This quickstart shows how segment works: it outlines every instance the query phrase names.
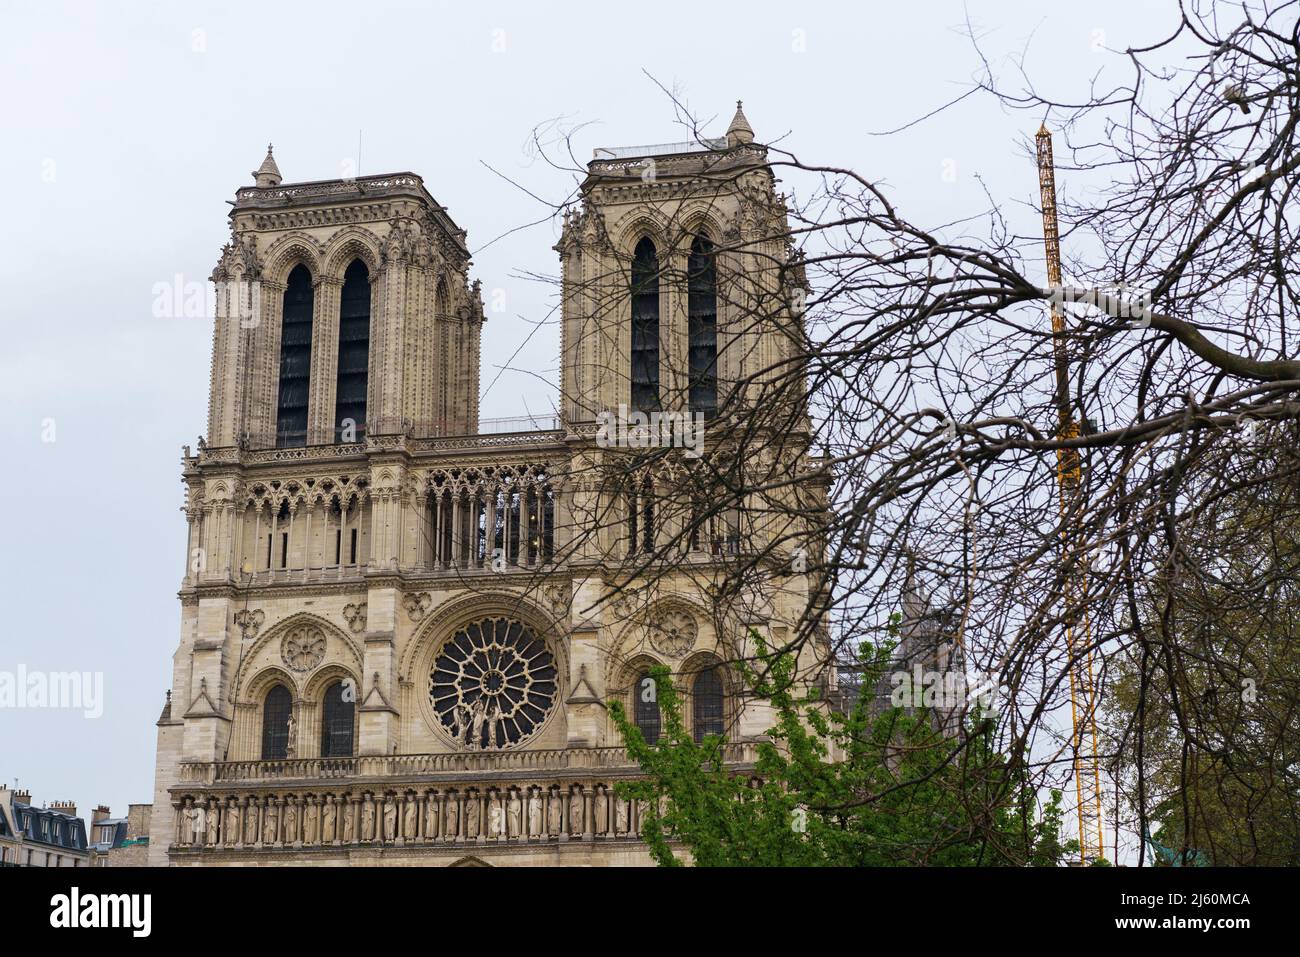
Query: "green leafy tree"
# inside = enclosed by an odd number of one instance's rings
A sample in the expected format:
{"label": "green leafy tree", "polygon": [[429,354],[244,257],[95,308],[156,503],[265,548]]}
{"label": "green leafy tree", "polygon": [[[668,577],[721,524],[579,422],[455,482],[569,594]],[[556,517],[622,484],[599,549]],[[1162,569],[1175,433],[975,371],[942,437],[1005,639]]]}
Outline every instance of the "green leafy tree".
{"label": "green leafy tree", "polygon": [[[976,714],[967,729],[955,738],[941,734],[930,711],[873,710],[869,694],[861,696],[848,713],[840,714],[815,697],[796,697],[793,655],[767,652],[758,633],[750,633],[759,651],[755,668],[738,668],[751,691],[772,704],[777,722],[760,744],[753,775],[737,774],[723,763],[725,738],[712,735],[697,743],[684,725],[681,698],[662,665],[651,672],[661,713],[662,733],[656,744],[649,744],[617,700],[610,708],[626,747],[646,777],[617,786],[621,796],[643,802],[642,836],[659,865],[676,866],[688,859],[698,866],[1055,865],[1077,850],[1073,842],[1061,843],[1061,794],[1054,791],[1041,809],[1019,766],[991,747],[993,720]],[[863,648],[863,688],[874,688],[890,663],[891,646]]]}
{"label": "green leafy tree", "polygon": [[1260,433],[1255,442],[1269,458],[1266,468],[1246,462],[1217,471],[1212,479],[1222,487],[1213,508],[1188,512],[1160,573],[1135,598],[1131,640],[1111,656],[1106,727],[1115,753],[1121,793],[1133,817],[1132,830],[1148,834],[1148,859],[1156,863],[1283,866],[1300,864],[1300,577],[1300,452],[1296,451],[1294,429]]}

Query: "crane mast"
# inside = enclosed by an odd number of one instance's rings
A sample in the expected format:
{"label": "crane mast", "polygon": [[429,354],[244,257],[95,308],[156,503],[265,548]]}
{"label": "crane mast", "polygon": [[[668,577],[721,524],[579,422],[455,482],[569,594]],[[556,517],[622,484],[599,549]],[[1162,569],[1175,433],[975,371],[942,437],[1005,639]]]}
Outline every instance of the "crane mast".
{"label": "crane mast", "polygon": [[[1104,856],[1102,801],[1096,727],[1097,694],[1087,604],[1087,564],[1082,553],[1081,531],[1066,518],[1082,493],[1082,467],[1079,449],[1067,448],[1057,450],[1057,476],[1061,525],[1061,551],[1065,572],[1063,614],[1068,661],[1073,739],[1073,768],[1077,800],[1081,862],[1086,864]],[[1060,246],[1051,133],[1043,123],[1036,135],[1036,141],[1048,283],[1054,292],[1062,288]],[[1079,425],[1074,417],[1069,395],[1069,351],[1061,296],[1053,295],[1051,305],[1058,439],[1068,440],[1079,436]],[[1079,615],[1079,629],[1068,623],[1072,612]]]}

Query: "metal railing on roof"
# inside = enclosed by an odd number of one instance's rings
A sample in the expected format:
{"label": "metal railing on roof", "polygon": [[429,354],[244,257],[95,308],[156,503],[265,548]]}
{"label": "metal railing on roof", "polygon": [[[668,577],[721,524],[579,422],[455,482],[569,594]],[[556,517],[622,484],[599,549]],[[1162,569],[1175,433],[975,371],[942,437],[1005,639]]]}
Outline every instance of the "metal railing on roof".
{"label": "metal railing on roof", "polygon": [[534,431],[553,431],[563,429],[560,416],[556,414],[537,414],[531,415],[490,418],[480,418],[477,435]]}
{"label": "metal railing on roof", "polygon": [[726,137],[662,144],[626,147],[596,148],[593,154],[594,161],[625,158],[716,151],[726,149],[727,145]]}

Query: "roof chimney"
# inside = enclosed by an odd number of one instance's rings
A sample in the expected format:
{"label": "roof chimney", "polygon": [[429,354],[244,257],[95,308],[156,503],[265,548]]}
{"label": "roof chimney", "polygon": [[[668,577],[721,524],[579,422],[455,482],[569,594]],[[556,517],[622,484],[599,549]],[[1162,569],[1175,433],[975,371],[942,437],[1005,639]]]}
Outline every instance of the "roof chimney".
{"label": "roof chimney", "polygon": [[31,805],[31,792],[26,789],[22,789],[22,790],[15,788],[13,792],[15,802],[27,805]]}
{"label": "roof chimney", "polygon": [[111,812],[109,807],[101,804],[92,811],[92,818],[91,822],[92,826],[100,821],[111,817]]}
{"label": "roof chimney", "polygon": [[75,802],[67,801],[55,801],[50,803],[49,808],[53,810],[58,811],[73,817],[77,817],[77,808]]}

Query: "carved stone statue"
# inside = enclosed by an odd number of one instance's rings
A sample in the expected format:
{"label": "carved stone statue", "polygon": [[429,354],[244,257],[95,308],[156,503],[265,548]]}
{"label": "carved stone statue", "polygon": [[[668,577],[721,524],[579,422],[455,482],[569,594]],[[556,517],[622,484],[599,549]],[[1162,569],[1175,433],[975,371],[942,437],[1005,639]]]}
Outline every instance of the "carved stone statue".
{"label": "carved stone statue", "polygon": [[218,840],[220,820],[220,810],[215,798],[210,800],[210,807],[207,815],[206,842],[209,846],[213,846],[217,844]]}
{"label": "carved stone statue", "polygon": [[297,723],[295,718],[291,713],[288,718],[287,729],[286,758],[291,759],[296,758],[296,739]]}
{"label": "carved stone statue", "polygon": [[408,841],[416,840],[418,825],[418,798],[413,795],[407,795],[404,811],[403,836]]}
{"label": "carved stone statue", "polygon": [[228,804],[225,835],[227,844],[234,844],[242,841],[243,833],[241,829],[241,810],[237,798],[231,798]]}
{"label": "carved stone statue", "polygon": [[583,834],[584,814],[582,790],[578,789],[571,792],[569,803],[569,831],[574,837]]}
{"label": "carved stone statue", "polygon": [[602,787],[597,787],[594,792],[594,833],[601,835],[608,833],[608,792]]}
{"label": "carved stone statue", "polygon": [[303,839],[304,843],[317,843],[317,824],[319,816],[319,807],[314,797],[309,797],[304,813],[304,830]]}
{"label": "carved stone statue", "polygon": [[376,814],[373,802],[370,797],[364,797],[362,803],[362,810],[360,834],[360,840],[364,842],[373,839],[375,830]]}
{"label": "carved stone statue", "polygon": [[299,817],[299,813],[296,798],[292,797],[287,799],[284,815],[283,832],[282,838],[285,843],[292,843],[298,839],[298,832],[297,828]]}
{"label": "carved stone statue", "polygon": [[458,748],[466,745],[472,723],[472,712],[468,707],[462,704],[457,704],[454,709],[455,733],[455,740]]}
{"label": "carved stone statue", "polygon": [[452,793],[448,798],[446,806],[444,836],[447,840],[453,840],[459,836],[459,800],[456,794]]}
{"label": "carved stone statue", "polygon": [[615,805],[616,833],[621,834],[626,834],[629,830],[629,810],[628,801],[624,799],[615,797]]}
{"label": "carved stone statue", "polygon": [[342,843],[346,844],[350,844],[354,842],[355,834],[355,804],[349,799],[345,799],[342,811]]}
{"label": "carved stone statue", "polygon": [[439,810],[440,796],[435,793],[427,794],[426,802],[424,836],[428,841],[439,837]]}
{"label": "carved stone statue", "polygon": [[193,804],[189,811],[189,838],[187,843],[196,843],[203,840],[206,830],[206,808],[201,804]]}
{"label": "carved stone statue", "polygon": [[549,794],[548,809],[548,835],[558,836],[561,832],[562,820],[561,796],[558,790],[554,790]]}
{"label": "carved stone statue", "polygon": [[522,834],[522,803],[518,790],[511,789],[508,808],[508,837],[519,838]]}
{"label": "carved stone statue", "polygon": [[265,811],[265,818],[263,832],[263,843],[274,843],[278,834],[278,818],[279,812],[276,803],[273,799],[268,799]]}
{"label": "carved stone statue", "polygon": [[245,829],[245,844],[252,844],[256,843],[258,834],[257,825],[257,806],[250,797],[246,812]]}
{"label": "carved stone statue", "polygon": [[384,831],[383,838],[386,841],[392,841],[396,838],[397,820],[397,810],[395,796],[389,795],[385,802],[383,812]]}
{"label": "carved stone statue", "polygon": [[486,709],[481,696],[472,707],[471,718],[471,729],[470,750],[478,750],[482,741],[482,731],[484,722],[486,718]]}
{"label": "carved stone statue", "polygon": [[496,700],[494,699],[489,704],[486,711],[487,737],[486,748],[495,750],[501,746],[502,742],[499,736],[500,711]]}
{"label": "carved stone statue", "polygon": [[528,801],[528,833],[529,837],[541,835],[542,827],[542,801],[539,790],[530,790]]}
{"label": "carved stone statue", "polygon": [[488,837],[496,839],[501,837],[503,817],[499,798],[495,796],[489,799],[488,816]]}
{"label": "carved stone statue", "polygon": [[337,821],[338,807],[334,805],[334,797],[332,793],[331,796],[325,798],[325,807],[321,811],[321,845],[334,840],[334,826]]}
{"label": "carved stone statue", "polygon": [[477,795],[467,796],[465,813],[466,835],[467,839],[475,839],[479,834],[480,801]]}

